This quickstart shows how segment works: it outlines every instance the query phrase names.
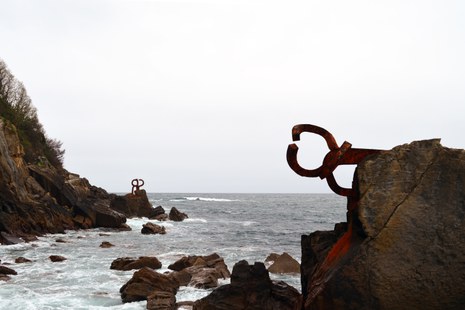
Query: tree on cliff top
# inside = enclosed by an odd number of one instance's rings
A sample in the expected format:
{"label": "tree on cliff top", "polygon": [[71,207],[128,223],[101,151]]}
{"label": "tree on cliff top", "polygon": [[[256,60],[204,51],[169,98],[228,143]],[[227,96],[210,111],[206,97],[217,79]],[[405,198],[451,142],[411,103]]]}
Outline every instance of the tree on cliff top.
{"label": "tree on cliff top", "polygon": [[44,129],[38,118],[36,109],[32,104],[30,97],[29,97],[23,84],[15,78],[9,70],[4,61],[0,58],[0,116],[10,122],[17,128],[19,137],[25,151],[25,158],[26,162],[33,164],[42,162],[44,156],[55,168],[62,168],[63,164],[64,154],[61,141],[49,138],[46,134]]}

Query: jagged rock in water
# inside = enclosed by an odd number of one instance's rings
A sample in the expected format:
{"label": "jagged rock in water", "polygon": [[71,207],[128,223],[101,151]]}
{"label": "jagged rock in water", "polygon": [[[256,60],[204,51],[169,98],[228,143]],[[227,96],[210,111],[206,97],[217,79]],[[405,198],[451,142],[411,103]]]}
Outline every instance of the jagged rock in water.
{"label": "jagged rock in water", "polygon": [[123,196],[117,196],[115,195],[111,201],[111,208],[123,214],[127,217],[142,217],[155,218],[160,215],[165,214],[165,210],[160,206],[154,209],[149,201],[145,190],[141,189],[142,190],[136,190],[134,194],[130,193]]}
{"label": "jagged rock in water", "polygon": [[[313,256],[315,263],[312,269],[309,263],[302,275],[305,309],[462,309],[465,302],[465,229],[465,150],[444,148],[437,140],[426,140],[404,145],[368,158],[359,164],[357,178],[361,196],[358,209],[353,214],[352,228],[339,239],[327,255]],[[302,264],[310,261],[311,252],[318,248],[314,235],[303,239]],[[335,236],[324,236],[322,248],[326,253]]]}
{"label": "jagged rock in water", "polygon": [[142,225],[141,233],[144,234],[166,234],[166,228],[163,226],[157,225],[153,223],[149,222],[147,223]]}
{"label": "jagged rock in water", "polygon": [[62,256],[58,255],[52,255],[48,257],[50,258],[49,259],[53,262],[61,262],[66,260],[66,258]]}
{"label": "jagged rock in water", "polygon": [[155,257],[141,256],[143,257],[136,258],[128,257],[118,258],[111,263],[110,269],[121,270],[125,271],[135,269],[140,269],[146,267],[153,269],[158,269],[162,267],[162,263]]}
{"label": "jagged rock in water", "polygon": [[145,267],[134,273],[132,278],[124,285],[120,289],[121,296],[123,303],[129,302],[145,300],[150,296],[158,293],[158,295],[163,294],[164,298],[171,298],[168,296],[173,296],[174,298],[179,287],[179,285],[177,281],[163,274],[161,274],[149,268]]}
{"label": "jagged rock in water", "polygon": [[283,254],[279,255],[276,257],[271,257],[275,259],[274,260],[273,264],[268,268],[268,271],[272,273],[300,273],[300,265],[295,259],[291,257],[288,253],[284,252]]}
{"label": "jagged rock in water", "polygon": [[17,272],[14,270],[8,267],[1,265],[0,266],[0,274],[3,275],[17,275]]}
{"label": "jagged rock in water", "polygon": [[169,219],[173,221],[182,221],[187,218],[188,218],[187,214],[184,213],[179,211],[177,208],[173,207],[172,207],[169,214]]}
{"label": "jagged rock in water", "polygon": [[195,310],[231,310],[254,309],[283,310],[300,310],[302,305],[302,295],[294,288],[281,281],[277,282],[271,281],[268,272],[263,263],[257,263],[250,265],[245,261],[239,261],[233,268],[231,276],[231,284],[224,285],[216,289],[209,295],[195,302],[193,308]]}
{"label": "jagged rock in water", "polygon": [[19,257],[15,259],[15,263],[19,264],[20,263],[27,263],[32,262],[32,261],[26,258],[22,257]]}

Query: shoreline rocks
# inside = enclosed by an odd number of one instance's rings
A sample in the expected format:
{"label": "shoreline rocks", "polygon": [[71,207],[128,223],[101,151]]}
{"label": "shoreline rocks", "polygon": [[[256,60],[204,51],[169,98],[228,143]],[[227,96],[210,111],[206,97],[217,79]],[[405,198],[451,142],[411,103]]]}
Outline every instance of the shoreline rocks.
{"label": "shoreline rocks", "polygon": [[288,253],[284,252],[284,253],[280,255],[275,253],[271,253],[275,255],[271,255],[266,259],[269,261],[273,261],[272,265],[268,268],[269,273],[284,274],[288,274],[295,273],[300,274],[300,265],[295,259],[291,257]]}

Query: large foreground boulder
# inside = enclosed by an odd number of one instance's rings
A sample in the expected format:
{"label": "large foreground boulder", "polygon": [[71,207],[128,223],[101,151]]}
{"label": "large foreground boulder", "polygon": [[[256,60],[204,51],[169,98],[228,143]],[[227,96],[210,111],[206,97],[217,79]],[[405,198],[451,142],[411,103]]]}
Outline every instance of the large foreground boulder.
{"label": "large foreground boulder", "polygon": [[125,271],[135,269],[140,269],[146,267],[153,269],[158,269],[162,267],[162,263],[155,257],[143,256],[138,258],[128,257],[124,257],[115,259],[111,264],[110,269],[121,270]]}
{"label": "large foreground boulder", "polygon": [[[465,193],[465,151],[442,147],[438,140],[427,140],[404,145],[368,158],[359,164],[357,180],[359,184],[360,198],[358,209],[350,215],[353,219],[346,233],[332,246],[336,234],[319,234],[303,238],[302,249],[302,264],[306,263],[302,276],[302,285],[306,309],[463,309],[465,302]],[[315,238],[320,238],[323,242],[321,248],[324,254],[314,253],[319,244]]]}
{"label": "large foreground boulder", "polygon": [[231,284],[224,285],[216,289],[209,295],[195,302],[193,308],[195,310],[232,310],[255,309],[280,310],[300,310],[302,305],[302,298],[299,292],[294,288],[281,281],[279,282],[274,282],[270,280],[268,272],[263,263],[257,263],[250,265],[245,261],[240,261],[233,267],[233,271],[231,275]]}

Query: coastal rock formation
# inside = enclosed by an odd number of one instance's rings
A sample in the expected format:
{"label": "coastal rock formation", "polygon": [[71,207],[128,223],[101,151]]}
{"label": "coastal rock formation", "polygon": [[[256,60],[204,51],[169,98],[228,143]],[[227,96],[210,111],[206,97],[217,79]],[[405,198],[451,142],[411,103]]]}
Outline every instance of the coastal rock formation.
{"label": "coastal rock formation", "polygon": [[174,263],[168,266],[169,269],[176,271],[180,271],[189,267],[196,266],[214,268],[218,270],[223,278],[230,278],[230,273],[228,269],[226,264],[224,263],[224,259],[216,253],[212,254],[203,256],[198,256],[194,255],[190,256],[185,256],[180,259]]}
{"label": "coastal rock formation", "polygon": [[147,223],[142,225],[141,233],[144,234],[166,234],[166,230],[164,226],[157,225],[153,223],[149,222]]}
{"label": "coastal rock formation", "polygon": [[31,240],[35,236],[47,233],[62,233],[67,229],[102,227],[118,228],[127,220],[123,215],[109,208],[111,195],[102,189],[91,185],[87,180],[60,168],[53,167],[46,159],[35,164],[27,164],[24,159],[25,154],[14,125],[4,119],[0,118],[0,243],[9,244]]}
{"label": "coastal rock formation", "polygon": [[187,214],[184,213],[179,211],[177,208],[173,207],[172,207],[169,214],[169,219],[173,221],[182,221],[187,218],[188,218]]}
{"label": "coastal rock formation", "polygon": [[113,244],[107,241],[103,241],[100,245],[99,247],[104,248],[109,248],[114,246]]}
{"label": "coastal rock formation", "polygon": [[121,297],[124,303],[136,301],[147,300],[150,295],[154,300],[162,299],[158,302],[164,303],[168,300],[171,301],[173,297],[174,299],[179,286],[177,281],[163,274],[161,274],[149,268],[145,267],[135,272],[132,278],[124,285],[120,288]]}
{"label": "coastal rock formation", "polygon": [[168,275],[177,281],[180,286],[190,286],[204,289],[213,288],[218,286],[218,279],[225,279],[230,277],[230,273],[223,259],[218,254],[214,253],[206,256],[187,256],[180,259],[173,264],[169,265],[168,268],[175,271]]}
{"label": "coastal rock formation", "polygon": [[357,179],[360,192],[359,208],[349,214],[349,226],[346,233],[331,232],[314,234],[302,238],[302,286],[306,309],[462,309],[465,302],[465,271],[464,267],[465,254],[465,151],[443,147],[438,140],[426,140],[404,145],[368,158],[358,165]]}
{"label": "coastal rock formation", "polygon": [[195,310],[231,310],[254,309],[283,310],[300,310],[302,305],[302,295],[294,288],[281,281],[277,282],[271,281],[268,272],[263,263],[257,263],[250,265],[245,261],[239,261],[233,268],[231,276],[231,284],[223,285],[216,289],[209,295],[195,302],[193,308]]}
{"label": "coastal rock formation", "polygon": [[145,190],[141,189],[135,191],[134,194],[130,193],[123,196],[117,196],[115,195],[111,201],[110,208],[128,217],[140,217],[155,218],[164,214],[165,214],[165,210],[160,206],[154,209],[149,201]]}
{"label": "coastal rock formation", "polygon": [[58,255],[52,255],[48,257],[50,258],[49,259],[53,262],[61,262],[66,260],[66,258],[62,256]]}
{"label": "coastal rock formation", "polygon": [[268,269],[269,272],[274,273],[279,273],[283,274],[290,273],[300,273],[300,265],[295,259],[291,257],[288,253],[284,252],[283,254],[275,256],[270,257],[270,258],[274,258],[273,263]]}
{"label": "coastal rock formation", "polygon": [[141,256],[143,257],[136,258],[128,257],[118,258],[111,263],[110,269],[121,270],[125,271],[135,269],[140,269],[146,267],[153,269],[158,269],[162,267],[162,263],[155,257]]}
{"label": "coastal rock formation", "polygon": [[22,257],[19,257],[15,259],[15,263],[18,264],[23,263],[27,263],[32,262],[32,261],[26,258]]}

